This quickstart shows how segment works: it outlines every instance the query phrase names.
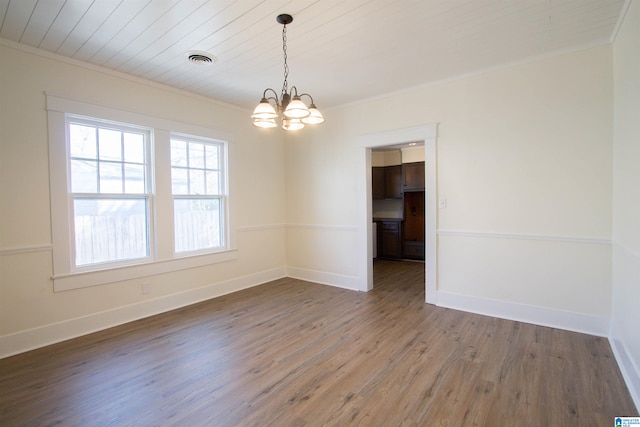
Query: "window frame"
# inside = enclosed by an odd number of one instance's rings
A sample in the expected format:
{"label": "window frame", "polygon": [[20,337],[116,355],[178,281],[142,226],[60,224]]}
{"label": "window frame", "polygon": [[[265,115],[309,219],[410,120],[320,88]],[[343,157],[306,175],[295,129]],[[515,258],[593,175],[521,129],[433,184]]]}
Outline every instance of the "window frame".
{"label": "window frame", "polygon": [[[135,125],[74,114],[65,114],[65,135],[67,171],[68,209],[71,227],[70,232],[70,250],[71,272],[82,272],[129,266],[151,262],[156,258],[155,249],[155,233],[153,196],[154,192],[154,180],[152,171],[153,135],[153,129]],[[71,179],[72,175],[71,166],[73,158],[70,152],[71,143],[69,130],[71,123],[105,129],[123,131],[129,131],[142,133],[146,136],[144,149],[145,161],[145,189],[143,193],[129,193],[73,192]],[[75,226],[75,201],[81,199],[146,199],[146,221],[147,255],[143,257],[101,262],[81,265],[77,265],[77,252]],[[100,162],[98,153],[95,161]]]}
{"label": "window frame", "polygon": [[[233,198],[228,194],[232,177],[229,164],[233,154],[233,134],[223,131],[120,109],[99,105],[62,97],[51,93],[45,93],[48,123],[51,212],[53,259],[53,290],[57,292],[123,281],[230,261],[238,258],[233,214]],[[72,198],[68,166],[70,157],[67,130],[67,116],[83,117],[95,122],[123,124],[132,128],[150,129],[149,154],[149,208],[151,217],[149,250],[154,256],[125,263],[93,264],[87,267],[75,268],[74,240]],[[223,144],[226,176],[226,202],[223,213],[224,241],[223,247],[204,253],[174,253],[173,209],[170,174],[170,139],[172,134],[182,134],[201,137]]]}
{"label": "window frame", "polygon": [[[175,241],[174,242],[174,257],[181,257],[208,253],[212,253],[223,250],[228,232],[227,222],[223,219],[227,217],[228,193],[228,160],[226,144],[222,142],[200,136],[192,135],[176,132],[171,132],[170,139],[170,145],[174,139],[179,140],[183,140],[188,144],[192,142],[200,144],[217,146],[219,151],[219,167],[220,175],[219,192],[216,194],[204,194],[200,195],[188,193],[182,194],[173,193],[172,187],[172,203],[175,210],[175,202],[177,199],[188,200],[220,200],[220,209],[222,217],[222,222],[220,229],[222,245],[214,247],[197,249],[185,251],[177,251]],[[173,180],[173,169],[175,166],[171,162],[171,176]],[[188,165],[182,168],[189,172],[192,168]],[[176,222],[174,217],[174,231],[175,233]]]}

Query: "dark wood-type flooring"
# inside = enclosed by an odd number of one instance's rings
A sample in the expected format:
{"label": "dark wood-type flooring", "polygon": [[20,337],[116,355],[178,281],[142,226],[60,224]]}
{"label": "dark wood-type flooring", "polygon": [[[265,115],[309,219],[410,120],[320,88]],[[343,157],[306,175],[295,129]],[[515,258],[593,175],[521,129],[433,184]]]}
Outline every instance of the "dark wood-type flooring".
{"label": "dark wood-type flooring", "polygon": [[216,426],[612,426],[614,416],[637,415],[606,339],[425,305],[423,263],[384,261],[375,263],[376,288],[370,293],[359,293],[287,278],[178,310],[0,360],[0,426],[151,426],[155,425]]}

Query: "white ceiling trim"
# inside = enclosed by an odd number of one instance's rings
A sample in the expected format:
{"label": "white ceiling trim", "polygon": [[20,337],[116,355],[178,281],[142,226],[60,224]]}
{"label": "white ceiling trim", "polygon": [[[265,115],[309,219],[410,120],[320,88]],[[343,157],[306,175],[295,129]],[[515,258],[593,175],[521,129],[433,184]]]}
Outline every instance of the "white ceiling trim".
{"label": "white ceiling trim", "polygon": [[621,27],[623,22],[631,3],[631,0],[626,0],[623,6],[622,7],[620,14],[617,21],[615,25],[610,39],[610,43],[612,44],[614,43],[620,28]]}

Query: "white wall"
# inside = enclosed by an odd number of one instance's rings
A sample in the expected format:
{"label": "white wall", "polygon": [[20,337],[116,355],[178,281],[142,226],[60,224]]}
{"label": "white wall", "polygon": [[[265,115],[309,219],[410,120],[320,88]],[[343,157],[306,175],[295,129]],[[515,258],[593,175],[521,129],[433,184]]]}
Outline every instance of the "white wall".
{"label": "white wall", "polygon": [[[6,355],[179,306],[267,281],[285,274],[285,205],[284,145],[278,132],[263,133],[251,126],[247,111],[139,80],[27,50],[3,41],[0,45],[0,218],[0,357]],[[45,91],[69,98],[157,117],[220,130],[234,135],[230,168],[231,203],[237,238],[238,258],[233,261],[135,280],[114,283],[76,290],[54,293],[51,280],[52,268],[47,125]],[[150,282],[151,293],[142,295],[141,281]]]}
{"label": "white wall", "polygon": [[631,3],[615,41],[613,50],[614,90],[614,137],[613,212],[613,293],[611,327],[613,347],[637,406],[640,407],[640,318],[640,132],[640,5],[636,1]]}
{"label": "white wall", "polygon": [[414,146],[406,147],[402,148],[402,162],[404,163],[421,162],[425,161],[424,146],[420,145],[416,145],[418,146]]}
{"label": "white wall", "polygon": [[313,280],[318,276],[339,278],[345,287],[361,288],[363,273],[357,269],[363,237],[357,234],[361,180],[355,167],[360,161],[357,140],[362,135],[438,122],[437,161],[437,196],[447,198],[447,208],[438,211],[438,302],[444,305],[606,335],[611,303],[612,98],[612,69],[610,45],[502,69],[474,76],[419,88],[328,111],[326,125],[287,140],[287,223],[305,225],[289,228],[287,241],[288,267],[302,277]]}
{"label": "white wall", "polygon": [[403,162],[402,155],[402,150],[398,149],[396,150],[392,150],[372,151],[372,166],[377,167],[391,166],[395,165],[399,165]]}

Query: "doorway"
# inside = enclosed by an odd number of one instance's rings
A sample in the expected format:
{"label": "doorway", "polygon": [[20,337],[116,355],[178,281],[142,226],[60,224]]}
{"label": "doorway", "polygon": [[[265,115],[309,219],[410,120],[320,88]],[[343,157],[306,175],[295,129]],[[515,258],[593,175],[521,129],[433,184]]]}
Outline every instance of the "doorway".
{"label": "doorway", "polygon": [[398,146],[389,146],[372,149],[372,211],[374,232],[373,243],[374,248],[373,263],[373,290],[392,289],[399,286],[405,289],[412,289],[421,300],[425,301],[425,162],[423,142],[414,142]]}
{"label": "doorway", "polygon": [[402,145],[418,141],[423,143],[425,166],[425,180],[426,184],[425,195],[425,302],[433,304],[437,303],[437,270],[436,226],[437,222],[436,142],[437,124],[401,129],[360,136],[358,140],[358,144],[361,151],[359,162],[359,193],[360,199],[358,205],[359,213],[360,249],[359,254],[360,290],[369,292],[373,287],[373,229],[371,225],[373,220],[372,197],[372,150],[377,148]]}
{"label": "doorway", "polygon": [[406,260],[425,261],[425,164],[423,142],[414,142],[401,146],[384,147],[372,149],[372,218],[375,231],[373,240],[374,252],[373,259]]}

